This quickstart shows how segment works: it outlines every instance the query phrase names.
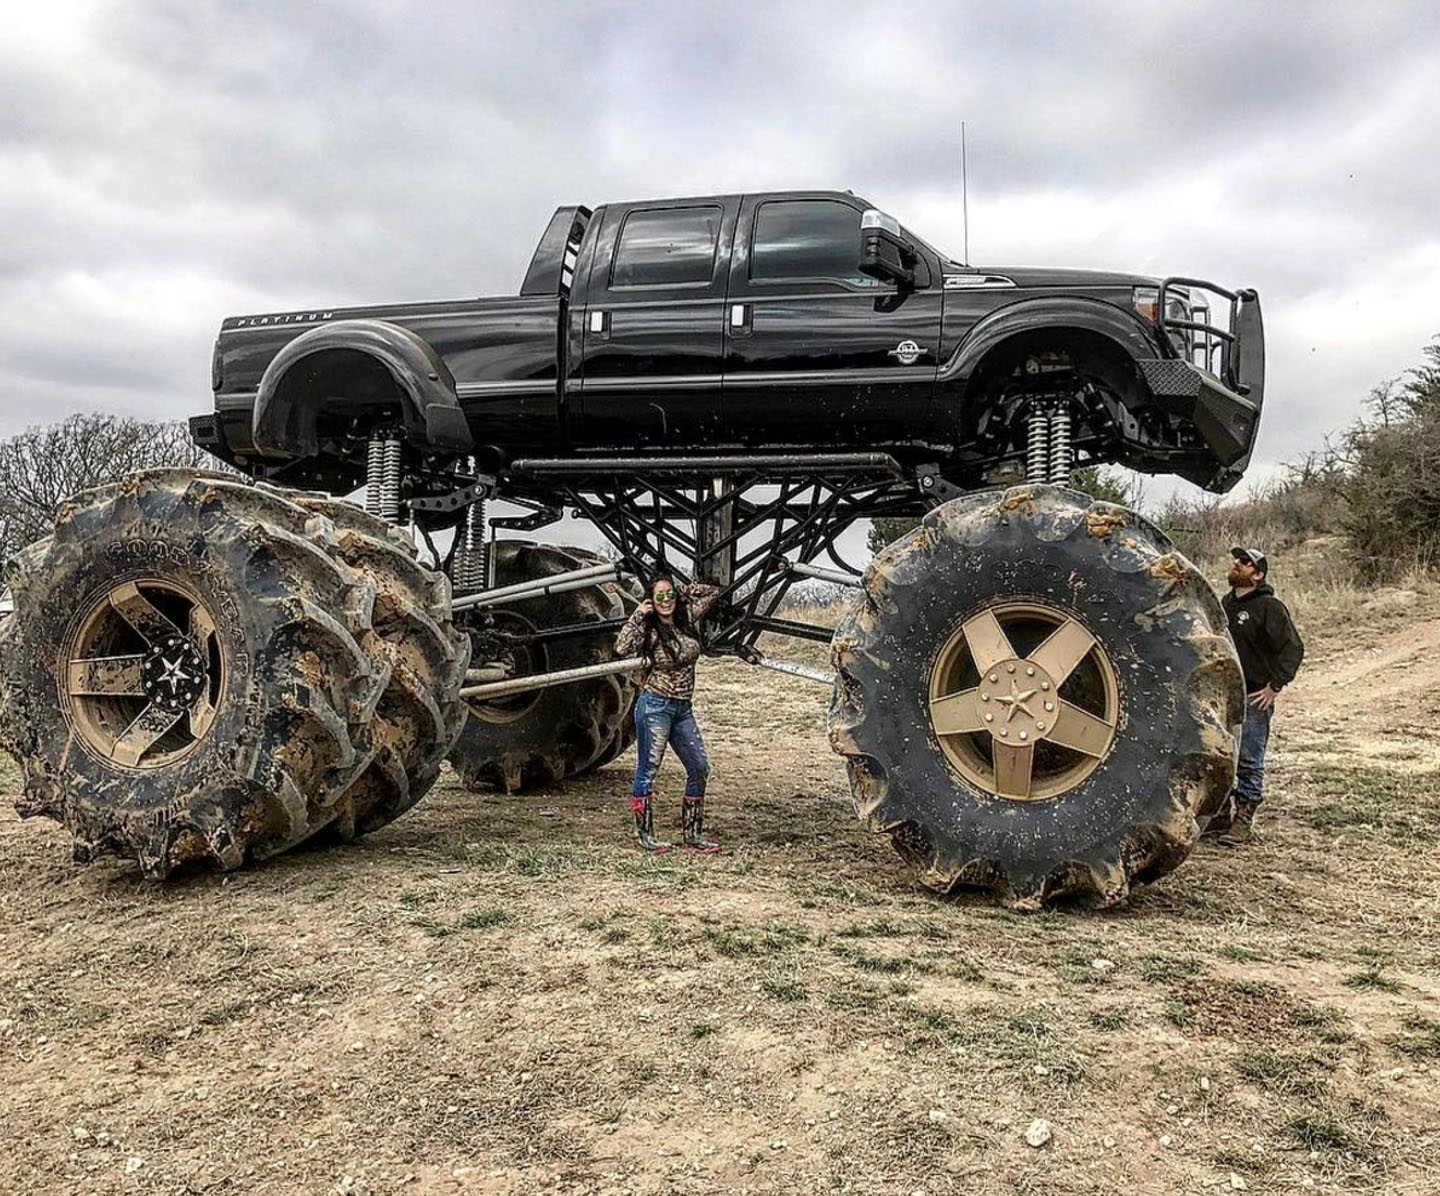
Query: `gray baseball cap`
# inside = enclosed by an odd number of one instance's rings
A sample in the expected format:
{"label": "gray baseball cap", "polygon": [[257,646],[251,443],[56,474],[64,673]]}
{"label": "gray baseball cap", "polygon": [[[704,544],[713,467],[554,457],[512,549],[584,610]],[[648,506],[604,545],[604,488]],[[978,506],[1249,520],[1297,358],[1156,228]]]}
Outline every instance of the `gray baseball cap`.
{"label": "gray baseball cap", "polygon": [[1232,556],[1236,558],[1249,563],[1257,569],[1260,573],[1268,575],[1268,560],[1261,548],[1236,546],[1231,549]]}

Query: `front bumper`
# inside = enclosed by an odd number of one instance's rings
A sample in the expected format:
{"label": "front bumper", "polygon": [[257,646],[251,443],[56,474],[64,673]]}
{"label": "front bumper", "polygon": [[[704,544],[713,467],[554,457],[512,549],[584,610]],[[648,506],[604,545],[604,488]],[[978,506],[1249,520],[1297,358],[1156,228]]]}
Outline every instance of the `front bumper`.
{"label": "front bumper", "polygon": [[[1161,408],[1191,420],[1218,464],[1217,472],[1204,483],[1211,490],[1231,489],[1247,467],[1258,430],[1265,389],[1265,344],[1263,318],[1258,296],[1254,290],[1230,291],[1204,280],[1175,277],[1164,279],[1159,288],[1157,309],[1162,351],[1171,350],[1172,356],[1138,362],[1143,377]],[[1174,319],[1166,316],[1171,291],[1181,291],[1194,312],[1204,312],[1206,319]],[[1213,297],[1228,305],[1228,319],[1224,327],[1208,319]]]}

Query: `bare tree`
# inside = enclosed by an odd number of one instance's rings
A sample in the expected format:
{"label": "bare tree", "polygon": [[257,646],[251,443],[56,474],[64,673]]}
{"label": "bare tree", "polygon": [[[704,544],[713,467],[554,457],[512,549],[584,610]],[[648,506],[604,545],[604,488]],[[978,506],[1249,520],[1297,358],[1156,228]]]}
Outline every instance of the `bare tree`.
{"label": "bare tree", "polygon": [[99,414],[74,415],[57,424],[34,426],[0,442],[0,552],[4,557],[49,532],[55,507],[71,495],[140,469],[167,467],[224,469],[222,464],[191,442],[185,424],[178,422],[148,422]]}

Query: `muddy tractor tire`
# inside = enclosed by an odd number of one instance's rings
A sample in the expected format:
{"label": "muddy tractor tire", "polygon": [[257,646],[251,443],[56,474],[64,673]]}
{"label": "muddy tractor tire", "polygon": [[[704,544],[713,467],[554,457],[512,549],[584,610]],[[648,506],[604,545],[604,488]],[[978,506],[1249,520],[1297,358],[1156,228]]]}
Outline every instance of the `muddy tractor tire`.
{"label": "muddy tractor tire", "polygon": [[451,616],[449,578],[419,565],[412,540],[402,531],[349,503],[306,492],[286,492],[283,496],[330,521],[334,528],[338,558],[374,583],[375,597],[370,627],[359,636],[360,647],[389,668],[389,679],[370,724],[374,758],[343,798],[340,813],[326,830],[326,836],[346,841],[388,824],[415,805],[432,787],[465,722],[468,713],[460,695],[471,650],[468,637],[456,629]]}
{"label": "muddy tractor tire", "polygon": [[7,570],[16,608],[0,632],[0,741],[21,763],[25,782],[17,811],[59,819],[72,833],[77,861],[109,853],[135,859],[147,877],[161,878],[188,867],[231,868],[284,851],[347,815],[347,797],[372,765],[372,716],[387,690],[391,664],[362,647],[374,634],[375,583],[343,562],[333,524],[320,514],[232,477],[166,470],[139,474],[81,494],[59,507],[54,534],[19,554]]}
{"label": "muddy tractor tire", "polygon": [[831,651],[837,677],[829,718],[831,744],[845,759],[858,815],[871,830],[887,834],[927,886],[943,892],[973,886],[995,890],[1013,907],[1033,909],[1062,896],[1108,906],[1181,864],[1233,784],[1245,692],[1219,602],[1207,582],[1152,524],[1132,512],[1067,489],[1035,486],[976,493],[945,503],[875,558],[835,635]]}
{"label": "muddy tractor tire", "polygon": [[[618,756],[633,739],[634,681],[629,676],[615,675],[470,704],[470,718],[449,758],[468,789],[496,787],[508,793],[550,785],[598,768]],[[497,641],[486,633],[487,618],[497,630],[520,633],[624,617],[641,595],[637,584],[628,579],[499,606],[488,615],[462,613],[460,623],[471,631],[475,663],[494,658]],[[495,586],[503,586],[603,563],[600,557],[583,549],[522,541],[498,541],[493,545]],[[552,640],[516,654],[510,663],[514,677],[614,660],[614,630],[603,633]]]}

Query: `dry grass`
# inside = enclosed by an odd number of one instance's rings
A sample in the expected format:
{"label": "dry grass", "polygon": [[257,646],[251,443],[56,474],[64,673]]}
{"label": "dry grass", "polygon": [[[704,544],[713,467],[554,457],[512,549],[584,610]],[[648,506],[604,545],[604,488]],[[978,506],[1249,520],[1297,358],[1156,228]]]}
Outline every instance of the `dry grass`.
{"label": "dry grass", "polygon": [[[1433,844],[1440,818],[1440,597],[1430,588],[1344,597],[1289,572],[1313,659],[1280,715],[1262,842],[1240,855],[1204,844],[1186,866],[1114,914],[1067,910],[1021,918],[979,899],[937,900],[917,888],[887,846],[855,827],[840,766],[823,741],[824,689],[726,661],[706,664],[699,712],[715,761],[714,828],[733,849],[721,858],[640,858],[627,836],[624,762],[563,790],[520,799],[442,789],[399,823],[350,848],[300,853],[243,873],[157,888],[119,864],[73,867],[60,829],[0,814],[0,1190],[20,1192],[766,1192],[967,1193],[1191,1192],[1243,1178],[1251,1190],[1434,1192],[1439,1186],[1440,870]],[[659,819],[677,820],[678,776],[667,763]],[[1053,1124],[1054,1142],[1035,1151],[1021,1137],[1034,1116]]]}

